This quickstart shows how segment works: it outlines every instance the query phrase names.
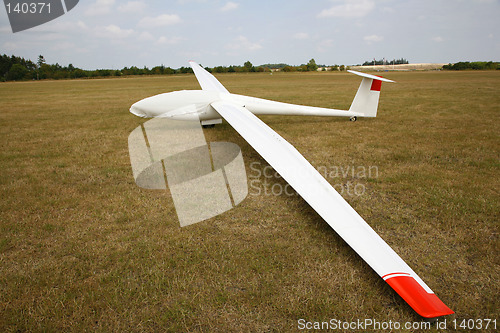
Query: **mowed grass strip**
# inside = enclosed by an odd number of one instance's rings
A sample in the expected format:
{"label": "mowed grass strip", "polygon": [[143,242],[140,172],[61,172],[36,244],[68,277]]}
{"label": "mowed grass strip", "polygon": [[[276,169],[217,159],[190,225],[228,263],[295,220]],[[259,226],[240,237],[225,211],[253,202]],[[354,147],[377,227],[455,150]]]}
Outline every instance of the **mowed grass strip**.
{"label": "mowed grass strip", "polygon": [[[145,121],[127,112],[131,104],[147,96],[175,90],[200,88],[193,75],[89,80],[0,83],[0,194],[0,331],[85,331],[296,331],[298,320],[329,321],[332,317],[344,321],[371,318],[381,321],[405,322],[421,320],[408,305],[383,282],[299,196],[271,193],[287,185],[282,179],[256,174],[268,164],[226,123],[204,131],[207,141],[231,141],[241,146],[249,179],[254,181],[248,197],[237,207],[210,220],[180,229],[169,191],[150,191],[137,187],[132,176],[127,144],[128,133]],[[398,84],[383,84],[378,118],[350,122],[345,118],[267,116],[262,119],[291,143],[315,166],[323,171],[330,182],[456,314],[449,319],[497,318],[499,306],[498,263],[500,137],[500,72],[445,72],[385,73]],[[360,81],[357,76],[340,73],[240,74],[217,76],[230,92],[300,104],[348,109]]]}

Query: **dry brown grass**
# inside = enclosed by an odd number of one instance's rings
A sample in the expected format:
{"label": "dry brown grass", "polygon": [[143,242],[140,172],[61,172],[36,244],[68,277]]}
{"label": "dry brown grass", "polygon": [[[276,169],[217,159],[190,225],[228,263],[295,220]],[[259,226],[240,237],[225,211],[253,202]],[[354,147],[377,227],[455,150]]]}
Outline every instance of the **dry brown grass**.
{"label": "dry brown grass", "polygon": [[[0,84],[1,155],[0,250],[0,330],[5,331],[251,331],[296,331],[298,318],[319,321],[373,318],[379,321],[407,322],[421,319],[386,285],[299,196],[249,196],[236,208],[210,220],[180,229],[169,191],[147,191],[135,186],[129,161],[127,135],[144,120],[127,113],[130,105],[141,98],[166,91],[199,88],[193,75],[102,80],[49,81]],[[327,179],[333,184],[360,183],[367,189],[361,196],[344,196],[377,232],[396,250],[450,308],[457,312],[447,319],[497,318],[499,306],[498,267],[500,72],[426,73],[387,73],[399,83],[383,86],[379,117],[352,123],[342,118],[263,117],[264,121],[290,141],[314,166],[377,166],[378,177],[340,177]],[[359,82],[359,77],[337,73],[313,73],[309,74],[223,75],[219,78],[231,92],[314,106],[348,108]],[[250,163],[266,163],[227,123],[205,131],[207,141],[232,141],[241,146],[248,174]],[[279,178],[270,181],[285,185]]]}

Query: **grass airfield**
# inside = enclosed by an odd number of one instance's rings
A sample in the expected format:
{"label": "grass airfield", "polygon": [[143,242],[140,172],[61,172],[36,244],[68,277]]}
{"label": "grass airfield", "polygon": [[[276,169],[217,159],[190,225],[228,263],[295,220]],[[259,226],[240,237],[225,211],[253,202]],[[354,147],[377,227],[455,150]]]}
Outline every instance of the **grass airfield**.
{"label": "grass airfield", "polygon": [[[145,121],[127,112],[131,104],[145,97],[174,90],[200,89],[194,75],[84,80],[0,83],[0,186],[0,331],[13,331],[221,331],[276,332],[297,331],[299,318],[311,321],[374,319],[380,322],[412,322],[422,320],[298,195],[265,195],[263,190],[286,185],[280,178],[257,177],[249,165],[265,168],[266,162],[226,123],[204,131],[207,141],[229,141],[240,145],[248,174],[262,190],[260,195],[250,188],[250,195],[237,207],[215,218],[180,229],[169,191],[144,190],[134,184],[127,146],[128,133]],[[350,122],[345,118],[265,116],[261,118],[299,150],[315,167],[330,170],[326,179],[340,191],[349,184],[358,185],[358,192],[342,195],[456,314],[447,317],[449,329],[453,319],[498,319],[500,270],[499,263],[500,75],[499,71],[384,73],[398,84],[383,84],[378,117]],[[343,73],[282,73],[278,74],[229,74],[217,76],[230,92],[292,103],[348,109],[361,80],[357,76]],[[370,175],[332,172],[349,168],[378,170]]]}

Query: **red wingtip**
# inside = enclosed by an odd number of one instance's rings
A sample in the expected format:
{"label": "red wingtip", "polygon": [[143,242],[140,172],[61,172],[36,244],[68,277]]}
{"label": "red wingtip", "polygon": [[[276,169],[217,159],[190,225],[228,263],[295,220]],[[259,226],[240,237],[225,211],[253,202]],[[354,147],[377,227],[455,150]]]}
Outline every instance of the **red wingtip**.
{"label": "red wingtip", "polygon": [[396,276],[385,280],[420,316],[427,318],[433,318],[451,314],[455,313],[450,309],[433,293],[427,293],[423,287],[412,277],[408,276]]}

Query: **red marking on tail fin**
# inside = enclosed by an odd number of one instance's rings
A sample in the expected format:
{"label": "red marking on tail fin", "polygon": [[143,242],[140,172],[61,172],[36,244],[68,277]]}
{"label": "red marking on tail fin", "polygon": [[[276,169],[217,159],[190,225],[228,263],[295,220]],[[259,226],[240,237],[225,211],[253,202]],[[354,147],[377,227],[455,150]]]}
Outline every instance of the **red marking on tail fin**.
{"label": "red marking on tail fin", "polygon": [[433,293],[427,293],[423,287],[412,277],[408,276],[397,276],[385,280],[418,314],[426,318],[432,318],[447,315],[455,313],[450,309]]}
{"label": "red marking on tail fin", "polygon": [[381,86],[382,82],[381,80],[375,80],[375,78],[372,82],[371,89],[370,87],[371,91],[379,91],[381,90]]}

